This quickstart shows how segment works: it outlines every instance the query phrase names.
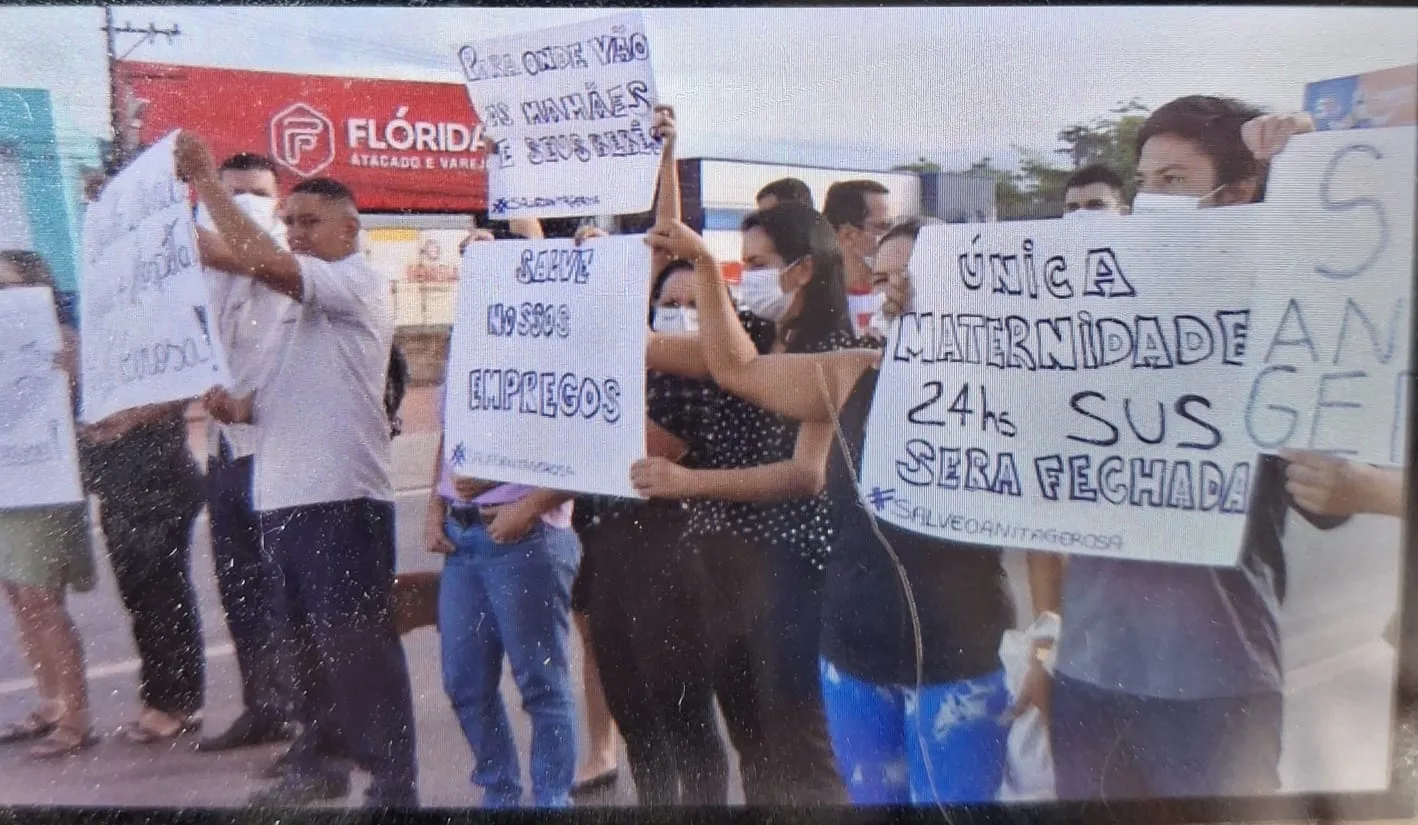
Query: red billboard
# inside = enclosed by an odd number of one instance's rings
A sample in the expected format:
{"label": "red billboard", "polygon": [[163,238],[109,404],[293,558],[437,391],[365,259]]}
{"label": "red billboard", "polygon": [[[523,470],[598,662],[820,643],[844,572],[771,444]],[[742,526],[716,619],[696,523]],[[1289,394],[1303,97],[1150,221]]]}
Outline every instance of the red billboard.
{"label": "red billboard", "polygon": [[484,154],[476,149],[481,128],[462,84],[344,78],[124,61],[117,64],[118,82],[130,90],[141,120],[137,139],[146,146],[175,129],[190,129],[208,141],[217,160],[243,151],[270,155],[280,166],[283,188],[312,177],[333,177],[354,189],[361,210],[373,212],[407,211],[466,213],[485,208],[487,187]]}

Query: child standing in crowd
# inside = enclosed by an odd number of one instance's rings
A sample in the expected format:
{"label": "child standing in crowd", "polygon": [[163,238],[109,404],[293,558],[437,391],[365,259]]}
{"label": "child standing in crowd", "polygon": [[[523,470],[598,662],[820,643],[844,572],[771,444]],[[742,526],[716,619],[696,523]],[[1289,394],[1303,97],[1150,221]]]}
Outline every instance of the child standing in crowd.
{"label": "child standing in crowd", "polygon": [[[93,746],[97,740],[92,733],[82,642],[65,603],[65,591],[87,592],[95,586],[95,571],[89,532],[87,501],[66,505],[0,510],[0,583],[14,613],[21,645],[34,675],[41,702],[24,719],[0,729],[0,744],[34,742],[29,754],[35,759],[51,759],[66,756]],[[55,287],[47,264],[37,253],[7,249],[0,253],[0,290],[16,287]],[[74,319],[62,311],[58,314],[64,347],[57,358],[69,381],[71,397],[77,398],[77,336]]]}

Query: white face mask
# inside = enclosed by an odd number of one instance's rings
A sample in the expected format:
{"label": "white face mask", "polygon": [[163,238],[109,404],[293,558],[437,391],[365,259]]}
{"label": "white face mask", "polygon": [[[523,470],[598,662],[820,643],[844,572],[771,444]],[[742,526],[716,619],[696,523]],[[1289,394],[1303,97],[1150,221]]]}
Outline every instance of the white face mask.
{"label": "white face mask", "polygon": [[698,331],[697,310],[689,307],[666,306],[656,308],[652,325],[652,329],[658,333],[692,333]]}
{"label": "white face mask", "polygon": [[749,269],[742,273],[740,285],[742,299],[747,309],[754,315],[767,321],[776,322],[782,319],[792,302],[797,290],[784,292],[781,285],[781,274],[796,265],[796,261],[783,269],[773,268]]}
{"label": "white face mask", "polygon": [[1065,212],[1061,217],[1070,220],[1085,220],[1114,217],[1120,217],[1119,213],[1111,210],[1099,210],[1080,209],[1069,212]]}
{"label": "white face mask", "polygon": [[[248,193],[233,196],[233,199],[237,206],[265,232],[277,241],[282,248],[286,248],[286,226],[277,216],[278,199]],[[197,210],[196,221],[197,225],[215,232],[216,227],[206,206],[202,203]]]}
{"label": "white face mask", "polygon": [[1202,201],[1225,188],[1224,184],[1201,196],[1175,195],[1169,194],[1138,192],[1135,197],[1132,209],[1132,214],[1152,214],[1168,212],[1188,211],[1198,209]]}

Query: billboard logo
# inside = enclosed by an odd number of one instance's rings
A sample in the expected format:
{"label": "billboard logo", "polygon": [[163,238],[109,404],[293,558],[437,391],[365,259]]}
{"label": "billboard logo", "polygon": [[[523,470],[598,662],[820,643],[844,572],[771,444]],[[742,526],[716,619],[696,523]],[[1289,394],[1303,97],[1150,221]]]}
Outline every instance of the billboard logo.
{"label": "billboard logo", "polygon": [[311,177],[331,164],[335,157],[334,129],[330,121],[323,113],[304,103],[295,103],[272,117],[270,125],[270,139],[271,153],[279,163],[303,177]]}

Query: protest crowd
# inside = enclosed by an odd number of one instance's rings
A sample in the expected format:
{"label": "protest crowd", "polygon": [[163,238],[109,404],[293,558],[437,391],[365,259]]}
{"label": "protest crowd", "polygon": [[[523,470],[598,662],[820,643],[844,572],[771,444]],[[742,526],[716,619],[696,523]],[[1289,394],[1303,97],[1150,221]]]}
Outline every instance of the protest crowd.
{"label": "protest crowd", "polygon": [[[1082,800],[1265,795],[1278,791],[1284,685],[1278,614],[1285,594],[1284,528],[1290,510],[1325,530],[1360,512],[1400,515],[1401,474],[1302,450],[1259,465],[1241,563],[1230,568],[1027,551],[1028,621],[1021,627],[1003,561],[1016,548],[941,540],[878,520],[860,496],[858,473],[888,330],[913,303],[912,254],[930,219],[891,214],[882,184],[844,179],[819,194],[797,179],[764,180],[756,211],[741,223],[743,276],[734,295],[707,243],[681,219],[674,110],[658,105],[650,135],[660,157],[648,269],[620,274],[648,282],[644,457],[629,472],[636,499],[479,479],[458,467],[440,443],[423,532],[425,550],[443,557],[441,575],[423,585],[424,617],[410,622],[397,571],[390,454],[403,380],[386,280],[360,255],[358,194],[336,179],[309,178],[281,192],[274,163],[257,151],[215,159],[200,134],[180,132],[171,148],[176,177],[190,188],[200,262],[231,381],[194,400],[133,407],[76,428],[84,491],[99,499],[99,528],[142,665],[134,714],[118,735],[139,748],[193,741],[194,756],[285,742],[252,806],[305,805],[348,796],[355,769],[371,775],[367,804],[385,809],[419,806],[413,699],[401,631],[436,623],[443,688],[472,755],[471,780],[486,807],[570,807],[584,790],[615,779],[619,735],[640,805],[726,805],[732,747],[748,805],[965,804],[1015,797]],[[96,586],[85,503],[0,511],[0,577],[37,685],[31,714],[0,727],[0,742],[57,761],[95,745],[83,649],[65,598]],[[1118,173],[1098,166],[1078,170],[1067,184],[1064,220],[1246,205],[1263,199],[1269,163],[1312,124],[1305,114],[1270,114],[1231,98],[1189,95],[1155,109],[1136,136],[1137,197],[1128,203]],[[200,739],[206,674],[190,557],[195,522],[207,508],[219,593],[240,669],[243,712],[230,728]],[[470,228],[463,250],[546,237],[541,221],[525,218]],[[0,251],[0,287],[53,286],[45,261],[32,253]],[[505,659],[532,728],[530,754],[519,754],[500,687]],[[58,306],[64,369],[78,398],[82,347],[74,307]],[[210,421],[204,469],[187,449],[185,406],[197,403]],[[572,628],[586,642],[586,680],[572,681]],[[574,248],[594,248],[607,234],[587,224],[574,231]],[[577,741],[576,710],[580,691],[591,715],[588,741]],[[1027,730],[1045,731],[1043,752],[1012,745]],[[526,438],[511,415],[499,439]],[[1001,642],[1012,633],[1023,640],[1007,658]]]}

